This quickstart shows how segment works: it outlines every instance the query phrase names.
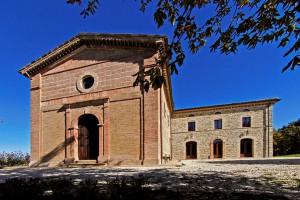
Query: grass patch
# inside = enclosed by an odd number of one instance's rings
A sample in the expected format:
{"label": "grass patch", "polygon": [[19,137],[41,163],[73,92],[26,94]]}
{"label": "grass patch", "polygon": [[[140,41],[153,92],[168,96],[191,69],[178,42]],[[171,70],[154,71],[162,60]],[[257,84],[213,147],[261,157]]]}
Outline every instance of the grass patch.
{"label": "grass patch", "polygon": [[233,170],[233,173],[245,173],[249,171],[246,170]]}
{"label": "grass patch", "polygon": [[299,187],[300,187],[300,179],[292,179],[296,182],[296,186]]}
{"label": "grass patch", "polygon": [[276,157],[280,157],[278,158],[282,157],[280,158],[291,157],[300,157],[300,154],[291,154],[289,155],[285,155],[275,156]]}
{"label": "grass patch", "polygon": [[267,176],[274,176],[276,174],[274,173],[269,172],[264,174]]}

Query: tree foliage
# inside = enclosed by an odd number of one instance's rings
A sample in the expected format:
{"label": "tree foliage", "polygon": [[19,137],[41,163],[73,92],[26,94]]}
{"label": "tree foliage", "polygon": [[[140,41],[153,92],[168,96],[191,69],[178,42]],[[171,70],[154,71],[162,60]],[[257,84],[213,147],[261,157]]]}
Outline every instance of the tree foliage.
{"label": "tree foliage", "polygon": [[280,129],[278,131],[274,131],[274,155],[282,155],[295,154],[299,154],[300,152],[300,119],[297,119],[299,120],[290,123],[286,126],[284,126]]}
{"label": "tree foliage", "polygon": [[[135,85],[142,85],[147,92],[150,85],[155,89],[160,88],[164,82],[162,74],[157,72],[166,66],[173,73],[178,74],[177,66],[182,66],[185,58],[185,53],[182,47],[182,43],[187,42],[190,53],[197,53],[200,48],[204,47],[209,39],[211,40],[210,50],[214,51],[218,50],[222,53],[228,54],[237,52],[239,47],[244,46],[249,49],[254,49],[258,44],[273,43],[277,43],[279,47],[287,49],[283,57],[291,56],[291,60],[282,69],[282,73],[288,69],[294,70],[296,66],[300,66],[300,39],[299,41],[300,30],[299,26],[300,20],[300,5],[299,0],[156,0],[140,0],[141,5],[140,10],[144,13],[150,3],[156,3],[156,9],[153,14],[156,25],[159,28],[169,23],[174,26],[172,40],[166,49],[160,49],[159,54],[158,63],[159,69],[153,68],[141,70],[136,76]],[[94,14],[100,5],[99,0],[90,0],[86,1],[78,0],[68,0],[67,4],[76,4],[84,7],[81,13],[85,18],[90,14]],[[209,17],[202,12],[206,9],[211,11]]]}

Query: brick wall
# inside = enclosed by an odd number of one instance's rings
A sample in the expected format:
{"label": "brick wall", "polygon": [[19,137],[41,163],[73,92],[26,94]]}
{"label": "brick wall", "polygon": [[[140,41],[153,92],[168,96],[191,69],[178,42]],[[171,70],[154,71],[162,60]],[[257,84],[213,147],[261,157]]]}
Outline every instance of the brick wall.
{"label": "brick wall", "polygon": [[[99,127],[99,134],[104,133],[102,142],[106,145],[99,144],[99,153],[103,153],[103,158],[107,158],[113,162],[121,161],[126,164],[134,163],[141,164],[141,159],[145,159],[143,164],[158,164],[160,161],[160,151],[159,102],[159,98],[158,91],[151,91],[145,95],[143,103],[144,109],[141,108],[143,98],[138,87],[131,87],[136,77],[132,77],[144,63],[151,64],[155,63],[155,51],[150,49],[130,48],[110,48],[103,47],[94,49],[81,49],[64,61],[49,67],[49,70],[32,77],[31,84],[31,110],[32,114],[31,119],[32,126],[31,133],[31,153],[33,162],[44,162],[54,166],[67,158],[75,156],[75,160],[78,159],[76,142],[64,147],[64,141],[66,137],[77,137],[78,127],[78,118],[84,114],[92,114],[96,116],[101,124],[104,120],[103,128]],[[91,91],[87,91],[83,92],[78,89],[78,81],[86,74],[93,74],[96,83]],[[146,123],[141,123],[143,119]]]}
{"label": "brick wall", "polygon": [[111,158],[117,160],[122,161],[126,159],[136,160],[140,159],[140,118],[140,99],[134,99],[130,100],[111,102],[110,106],[111,110],[111,127],[110,131],[111,135],[111,145],[110,154]]}
{"label": "brick wall", "polygon": [[159,90],[155,90],[151,89],[148,93],[145,93],[144,98],[144,160],[143,164],[148,165],[155,164],[159,164],[161,155],[160,148],[160,123],[159,125],[160,117],[159,96]]}
{"label": "brick wall", "polygon": [[65,113],[63,112],[51,111],[47,112],[43,112],[42,119],[43,119],[42,134],[42,161],[48,163],[49,161],[53,162],[58,163],[64,160],[65,156]]}
{"label": "brick wall", "polygon": [[30,108],[31,128],[31,162],[33,163],[38,162],[39,159],[41,154],[40,153],[41,129],[41,113],[40,109],[41,103],[41,76],[39,75],[34,76],[36,77],[32,77],[31,81],[30,92]]}
{"label": "brick wall", "polygon": [[90,72],[96,74],[98,78],[97,83],[97,87],[91,92],[108,91],[114,89],[133,86],[134,77],[131,76],[139,70],[139,64],[143,62],[142,52],[126,49],[109,50],[101,49],[96,50],[91,50],[83,51],[73,58],[58,66],[42,75],[42,101],[45,101],[60,98],[80,95],[80,91],[78,91],[76,84],[77,80],[85,73]]}

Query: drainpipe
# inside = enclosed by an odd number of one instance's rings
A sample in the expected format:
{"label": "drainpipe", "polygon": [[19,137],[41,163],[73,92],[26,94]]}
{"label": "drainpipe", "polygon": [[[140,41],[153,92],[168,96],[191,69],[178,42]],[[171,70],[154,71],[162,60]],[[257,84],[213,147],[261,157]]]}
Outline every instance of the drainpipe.
{"label": "drainpipe", "polygon": [[169,134],[170,148],[170,160],[172,160],[172,151],[173,153],[172,148],[172,121],[171,121],[173,116],[172,109],[169,114],[169,132],[170,130]]}
{"label": "drainpipe", "polygon": [[267,114],[268,114],[267,126],[267,130],[268,140],[267,139],[268,143],[268,157],[270,157],[269,153],[270,154],[269,150],[270,151],[269,147],[270,149],[270,137],[269,139],[270,132],[269,128],[270,122],[270,115],[269,117],[270,113],[270,108],[269,110],[270,106],[270,101],[268,104]]}
{"label": "drainpipe", "polygon": [[161,164],[163,160],[163,146],[162,131],[162,126],[163,128],[162,123],[162,116],[163,118],[162,113],[162,90],[160,87],[160,136],[161,148],[160,146],[161,150]]}
{"label": "drainpipe", "polygon": [[142,91],[142,139],[141,137],[142,142],[141,157],[142,162],[144,162],[145,156],[145,149],[144,151],[145,145],[145,106],[144,95],[144,91]]}
{"label": "drainpipe", "polygon": [[104,140],[105,130],[104,126],[105,122],[105,116],[104,111],[105,107],[103,102],[102,109],[102,122],[103,126],[102,129],[102,139],[101,137],[102,143],[102,155],[101,155],[103,158],[104,154],[104,143],[105,145]]}

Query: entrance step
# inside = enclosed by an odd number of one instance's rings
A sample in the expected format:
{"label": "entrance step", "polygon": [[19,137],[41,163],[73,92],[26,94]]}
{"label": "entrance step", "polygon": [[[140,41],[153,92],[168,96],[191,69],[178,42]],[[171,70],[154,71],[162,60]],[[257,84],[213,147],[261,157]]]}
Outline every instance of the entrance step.
{"label": "entrance step", "polygon": [[88,167],[96,167],[107,166],[107,164],[105,163],[97,163],[97,160],[80,160],[78,161],[73,162],[75,163],[70,163],[66,166],[71,167],[77,167],[81,168]]}
{"label": "entrance step", "polygon": [[76,164],[96,164],[97,162],[97,160],[78,160],[80,161],[75,161]]}

